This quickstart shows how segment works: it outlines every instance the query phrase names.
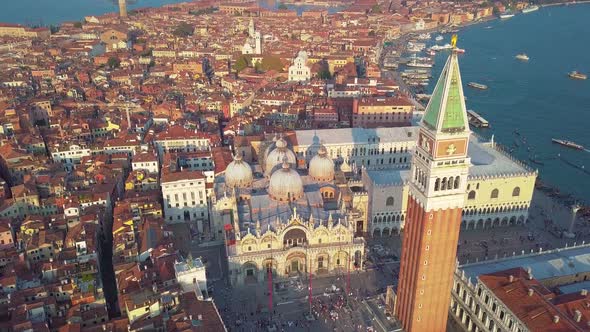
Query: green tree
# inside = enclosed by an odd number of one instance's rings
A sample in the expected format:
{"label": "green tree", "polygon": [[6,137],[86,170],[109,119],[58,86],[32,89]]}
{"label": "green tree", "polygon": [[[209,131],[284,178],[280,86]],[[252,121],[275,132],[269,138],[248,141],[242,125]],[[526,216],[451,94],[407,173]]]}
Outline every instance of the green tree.
{"label": "green tree", "polygon": [[107,62],[107,66],[111,68],[111,69],[116,68],[118,68],[120,65],[120,60],[116,57],[110,57]]}
{"label": "green tree", "polygon": [[177,25],[173,32],[173,34],[179,37],[185,37],[192,36],[194,31],[194,30],[193,26],[185,22],[181,22],[181,23]]}
{"label": "green tree", "polygon": [[146,49],[140,53],[140,56],[151,56],[152,54],[153,48],[148,48]]}
{"label": "green tree", "polygon": [[263,72],[261,63],[258,61],[256,61],[254,65],[254,70],[255,68],[256,73],[260,73]]}
{"label": "green tree", "polygon": [[250,55],[241,55],[236,61],[234,64],[233,68],[238,72],[239,72],[243,70],[251,65],[251,61],[252,59]]}
{"label": "green tree", "polygon": [[332,77],[329,70],[327,69],[323,69],[318,72],[318,78],[323,79],[331,79]]}
{"label": "green tree", "polygon": [[276,56],[268,55],[270,56],[265,56],[263,57],[261,66],[264,71],[273,70],[278,71],[282,71],[283,67],[283,65],[280,58]]}
{"label": "green tree", "polygon": [[288,9],[287,5],[281,2],[278,6],[278,9],[283,10],[284,10]]}
{"label": "green tree", "polygon": [[74,22],[73,26],[76,28],[82,28],[82,22]]}
{"label": "green tree", "polygon": [[375,4],[374,6],[373,4],[371,11],[374,13],[378,13],[378,14],[382,13],[381,7],[377,4]]}
{"label": "green tree", "polygon": [[368,32],[368,36],[372,37],[376,35],[375,31],[373,30],[372,30]]}

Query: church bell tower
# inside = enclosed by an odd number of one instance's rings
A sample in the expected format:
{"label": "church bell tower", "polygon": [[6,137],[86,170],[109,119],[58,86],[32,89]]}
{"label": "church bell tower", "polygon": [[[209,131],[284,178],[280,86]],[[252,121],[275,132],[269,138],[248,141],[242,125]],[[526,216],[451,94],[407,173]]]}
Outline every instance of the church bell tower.
{"label": "church bell tower", "polygon": [[395,312],[405,331],[436,332],[445,331],[449,309],[452,283],[456,262],[456,254],[470,162],[467,153],[470,134],[456,50],[456,36],[453,36],[451,53],[442,71],[420,124],[418,143],[413,156],[407,214],[404,231],[396,307]]}

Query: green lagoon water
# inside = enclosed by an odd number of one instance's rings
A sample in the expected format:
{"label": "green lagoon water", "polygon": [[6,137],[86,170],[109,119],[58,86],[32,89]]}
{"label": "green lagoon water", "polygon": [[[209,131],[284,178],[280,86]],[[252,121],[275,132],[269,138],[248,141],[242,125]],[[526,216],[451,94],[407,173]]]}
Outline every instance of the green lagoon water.
{"label": "green lagoon water", "polygon": [[[567,73],[574,70],[590,74],[590,5],[580,5],[546,7],[532,13],[519,15],[507,20],[497,20],[466,27],[459,32],[458,46],[467,50],[459,59],[468,108],[477,112],[490,122],[491,128],[477,131],[484,137],[490,137],[493,133],[497,142],[514,149],[513,154],[521,160],[527,160],[531,157],[544,162],[544,166],[532,165],[538,169],[542,180],[582,199],[590,201],[590,80],[582,81],[569,79]],[[562,138],[572,140],[587,147],[589,151],[580,151],[567,148],[551,143],[551,138]],[[437,55],[433,76],[437,78],[447,56],[444,52]],[[465,85],[472,81],[488,85],[489,90],[476,90]],[[569,165],[557,157],[558,153],[564,159],[579,166],[585,165],[588,173]],[[531,59],[527,62],[518,61],[514,56],[525,52]],[[446,35],[444,42],[449,42],[450,36]],[[430,91],[436,82],[431,82]],[[522,135],[516,136],[515,129]]]}

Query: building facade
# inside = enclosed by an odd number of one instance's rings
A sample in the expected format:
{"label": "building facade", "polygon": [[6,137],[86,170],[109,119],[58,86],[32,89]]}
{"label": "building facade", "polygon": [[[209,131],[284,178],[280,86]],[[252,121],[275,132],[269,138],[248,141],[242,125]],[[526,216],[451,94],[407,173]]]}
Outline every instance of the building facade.
{"label": "building facade", "polygon": [[206,180],[203,174],[197,171],[189,171],[169,172],[163,168],[163,173],[161,177],[161,186],[164,205],[164,216],[167,223],[189,223],[195,227],[194,230],[203,233],[203,223],[208,220],[208,205],[206,189]]}
{"label": "building facade", "polygon": [[470,161],[467,152],[470,134],[456,52],[452,51],[438,81],[421,122],[417,148],[414,152],[411,173],[406,223],[405,222],[395,313],[405,331],[442,331],[446,329],[451,290],[456,261],[456,253]]}
{"label": "building facade", "polygon": [[381,127],[410,126],[413,115],[414,105],[408,99],[399,97],[362,97],[354,99],[353,104],[352,126],[357,127],[370,128]]}
{"label": "building facade", "polygon": [[[361,267],[365,245],[361,232],[366,225],[366,192],[355,189],[345,181],[338,180],[344,174],[336,174],[335,162],[328,156],[326,147],[320,146],[317,153],[306,168],[296,169],[297,160],[283,138],[278,138],[268,150],[267,162],[261,165],[255,165],[254,170],[239,156],[228,166],[223,177],[216,178],[211,218],[213,227],[223,233],[226,242],[231,284],[238,285],[260,282],[271,275],[278,279],[296,275],[312,275],[317,276],[344,273]],[[275,163],[277,158],[284,160]]]}
{"label": "building facade", "polygon": [[292,65],[289,67],[288,76],[288,81],[309,81],[311,78],[311,69],[307,66],[307,62],[308,58],[306,51],[300,51],[297,56],[294,60]]}
{"label": "building facade", "polygon": [[537,331],[587,331],[589,326],[590,308],[587,304],[590,300],[587,289],[590,276],[590,264],[587,264],[588,244],[532,253],[512,256],[458,266],[454,274],[451,303],[449,314],[464,331],[514,332]]}

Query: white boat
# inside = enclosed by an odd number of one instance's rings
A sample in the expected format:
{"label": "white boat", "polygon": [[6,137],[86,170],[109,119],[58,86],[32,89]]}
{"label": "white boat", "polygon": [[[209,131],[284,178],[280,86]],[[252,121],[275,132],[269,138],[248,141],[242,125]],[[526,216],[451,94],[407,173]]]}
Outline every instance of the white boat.
{"label": "white boat", "polygon": [[407,51],[413,53],[417,53],[422,51],[426,46],[424,43],[418,43],[408,42],[407,47]]}
{"label": "white boat", "polygon": [[406,64],[406,66],[410,67],[427,68],[432,68],[433,65],[431,63],[425,62],[420,62],[415,59],[414,59]]}
{"label": "white boat", "polygon": [[514,17],[515,15],[511,13],[504,13],[506,14],[501,14],[499,17],[502,19],[508,19]]}
{"label": "white boat", "polygon": [[539,9],[539,6],[533,5],[531,6],[530,6],[522,10],[522,13],[528,13],[536,11]]}
{"label": "white boat", "polygon": [[445,38],[441,35],[439,35],[435,37],[435,41],[441,41]]}
{"label": "white boat", "polygon": [[465,53],[465,49],[457,48],[456,47],[455,52],[462,54]]}
{"label": "white boat", "polygon": [[517,59],[523,61],[528,61],[530,59],[527,55],[523,53],[524,54],[518,54],[514,57]]}
{"label": "white boat", "polygon": [[444,44],[446,45],[435,45],[430,48],[431,50],[436,51],[444,50],[448,49],[452,49],[452,45],[448,44]]}
{"label": "white boat", "polygon": [[429,40],[431,37],[432,36],[428,33],[424,33],[420,34],[417,38],[423,40]]}

